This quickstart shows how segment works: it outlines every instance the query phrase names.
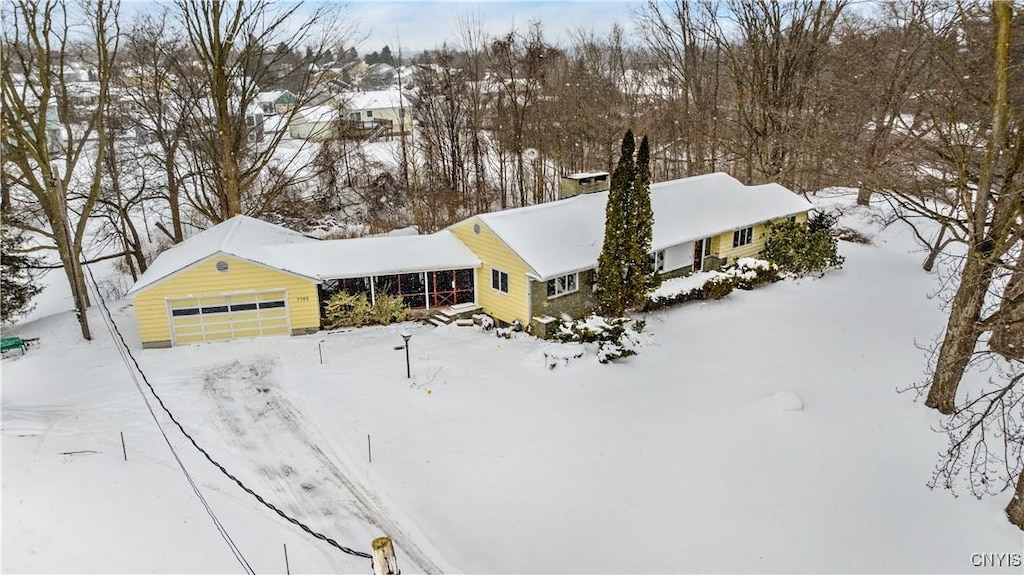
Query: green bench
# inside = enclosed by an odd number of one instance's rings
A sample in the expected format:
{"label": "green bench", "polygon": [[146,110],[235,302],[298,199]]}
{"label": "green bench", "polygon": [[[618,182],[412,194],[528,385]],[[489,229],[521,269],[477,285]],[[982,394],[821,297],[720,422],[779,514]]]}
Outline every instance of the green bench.
{"label": "green bench", "polygon": [[20,337],[5,337],[0,340],[0,353],[2,353],[16,349],[20,349],[23,355],[27,350],[27,342]]}

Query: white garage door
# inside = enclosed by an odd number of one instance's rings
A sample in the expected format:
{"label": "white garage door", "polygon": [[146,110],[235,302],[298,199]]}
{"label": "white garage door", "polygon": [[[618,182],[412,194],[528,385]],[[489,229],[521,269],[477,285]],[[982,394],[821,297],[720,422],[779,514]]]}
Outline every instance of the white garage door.
{"label": "white garage door", "polygon": [[168,300],[168,311],[170,318],[172,343],[176,345],[206,341],[275,335],[290,335],[290,322],[287,303],[287,293],[283,290],[271,291],[172,299]]}

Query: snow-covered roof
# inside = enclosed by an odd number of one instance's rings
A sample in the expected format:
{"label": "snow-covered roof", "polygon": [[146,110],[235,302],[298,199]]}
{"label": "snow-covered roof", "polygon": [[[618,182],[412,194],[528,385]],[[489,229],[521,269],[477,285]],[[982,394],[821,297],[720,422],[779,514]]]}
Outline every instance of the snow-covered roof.
{"label": "snow-covered roof", "polygon": [[239,215],[187,239],[163,252],[156,258],[127,294],[134,294],[167,277],[213,254],[220,252],[255,261],[260,248],[269,245],[294,244],[318,241],[294,231],[250,217]]}
{"label": "snow-covered roof", "polygon": [[173,274],[216,253],[223,253],[316,280],[416,272],[434,270],[476,268],[481,262],[454,234],[445,230],[429,235],[403,235],[320,241],[285,228],[245,216],[237,216],[188,239],[160,254],[127,294],[132,295]]}
{"label": "snow-covered roof", "polygon": [[386,109],[398,109],[401,105],[409,106],[409,102],[402,94],[400,90],[393,89],[391,90],[385,90],[358,92],[346,92],[340,95],[339,99],[347,109],[352,111]]}
{"label": "snow-covered roof", "polygon": [[285,92],[281,90],[271,90],[257,93],[256,97],[258,102],[265,103],[272,103]]}
{"label": "snow-covered roof", "polygon": [[[809,210],[812,206],[807,200],[778,184],[746,186],[724,172],[650,184],[650,192],[654,218],[652,249],[656,250]],[[605,214],[608,191],[581,195],[553,202],[480,215],[480,219],[531,267],[540,280],[595,266],[603,243]]]}
{"label": "snow-covered roof", "polygon": [[423,271],[474,268],[480,266],[480,261],[464,244],[449,231],[444,230],[430,235],[382,236],[322,241],[284,246],[267,246],[259,250],[258,261],[275,268],[318,279],[330,279],[419,272]]}
{"label": "snow-covered roof", "polygon": [[607,172],[602,171],[598,172],[583,172],[570,174],[565,177],[575,179],[582,179],[595,177],[600,176],[607,176],[610,174]]}
{"label": "snow-covered roof", "polygon": [[339,110],[335,106],[328,104],[318,105],[305,107],[296,112],[293,122],[299,124],[309,122],[315,123],[335,121],[339,114]]}
{"label": "snow-covered roof", "polygon": [[257,93],[256,100],[262,104],[273,104],[277,103],[279,99],[285,97],[285,101],[281,103],[289,103],[294,102],[295,98],[291,92],[287,90],[271,90]]}

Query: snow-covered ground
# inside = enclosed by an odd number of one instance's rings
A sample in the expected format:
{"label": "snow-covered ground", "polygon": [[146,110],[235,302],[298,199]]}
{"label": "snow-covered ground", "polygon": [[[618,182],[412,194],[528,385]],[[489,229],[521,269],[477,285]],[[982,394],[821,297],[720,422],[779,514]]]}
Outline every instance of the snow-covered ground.
{"label": "snow-covered ground", "polygon": [[[1008,496],[979,501],[925,488],[945,438],[932,431],[939,417],[897,390],[921,378],[926,357],[916,345],[929,342],[943,326],[935,276],[924,273],[910,233],[894,227],[875,236],[875,246],[841,244],[846,267],[821,279],[787,281],[713,302],[696,302],[647,316],[652,343],[634,358],[601,366],[591,354],[551,369],[543,354],[552,344],[526,337],[503,339],[475,328],[405,325],[144,351],[137,349],[129,302],[116,302],[111,309],[157,391],[195,437],[254,490],[342,544],[367,552],[371,538],[385,532],[398,540],[403,571],[522,572],[972,572],[971,553],[1018,552],[1024,540],[1001,514]],[[27,355],[2,361],[3,572],[227,572],[241,569],[175,463],[95,309],[91,311],[96,340],[82,342],[68,312],[19,325],[10,332],[43,339]],[[216,472],[161,415],[171,441],[234,542],[255,571],[284,571],[283,543],[293,572],[369,572],[369,561],[346,556],[281,520]],[[399,332],[411,329],[412,378],[407,380]],[[119,435],[123,430],[129,458],[124,462]]]}

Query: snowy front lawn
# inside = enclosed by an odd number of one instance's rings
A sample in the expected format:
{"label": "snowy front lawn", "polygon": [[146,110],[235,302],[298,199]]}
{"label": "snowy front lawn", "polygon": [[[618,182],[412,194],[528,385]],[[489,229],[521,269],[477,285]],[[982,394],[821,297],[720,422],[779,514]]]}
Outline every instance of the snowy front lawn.
{"label": "snowy front lawn", "polygon": [[[365,550],[374,535],[386,530],[398,539],[402,569],[413,573],[429,563],[448,572],[972,572],[971,553],[1020,551],[1022,535],[1002,517],[1003,497],[978,502],[925,488],[944,438],[931,431],[938,417],[897,390],[922,377],[925,357],[915,345],[937,335],[944,321],[935,299],[936,278],[921,271],[909,235],[895,229],[878,236],[875,246],[841,244],[846,267],[821,279],[789,280],[712,302],[694,302],[647,315],[648,344],[637,357],[601,366],[591,354],[550,370],[545,356],[552,344],[525,337],[502,339],[474,328],[399,325],[301,337],[230,342],[139,352],[141,363],[170,406],[211,450],[253,485],[344,543]],[[19,327],[17,334],[43,336],[43,345],[22,358],[3,362],[3,566],[5,571],[224,571],[238,568],[180,476],[104,331],[92,345],[74,341],[73,321],[63,317]],[[189,453],[189,460],[255,571],[282,571],[281,542],[288,542],[293,571],[367,571],[369,565],[343,557],[272,516]],[[405,379],[405,354],[396,350],[402,329],[411,329],[411,379]],[[129,463],[121,461],[119,429],[129,438]],[[116,317],[126,328],[132,321],[123,302]],[[66,456],[59,453],[84,448],[101,454]]]}

